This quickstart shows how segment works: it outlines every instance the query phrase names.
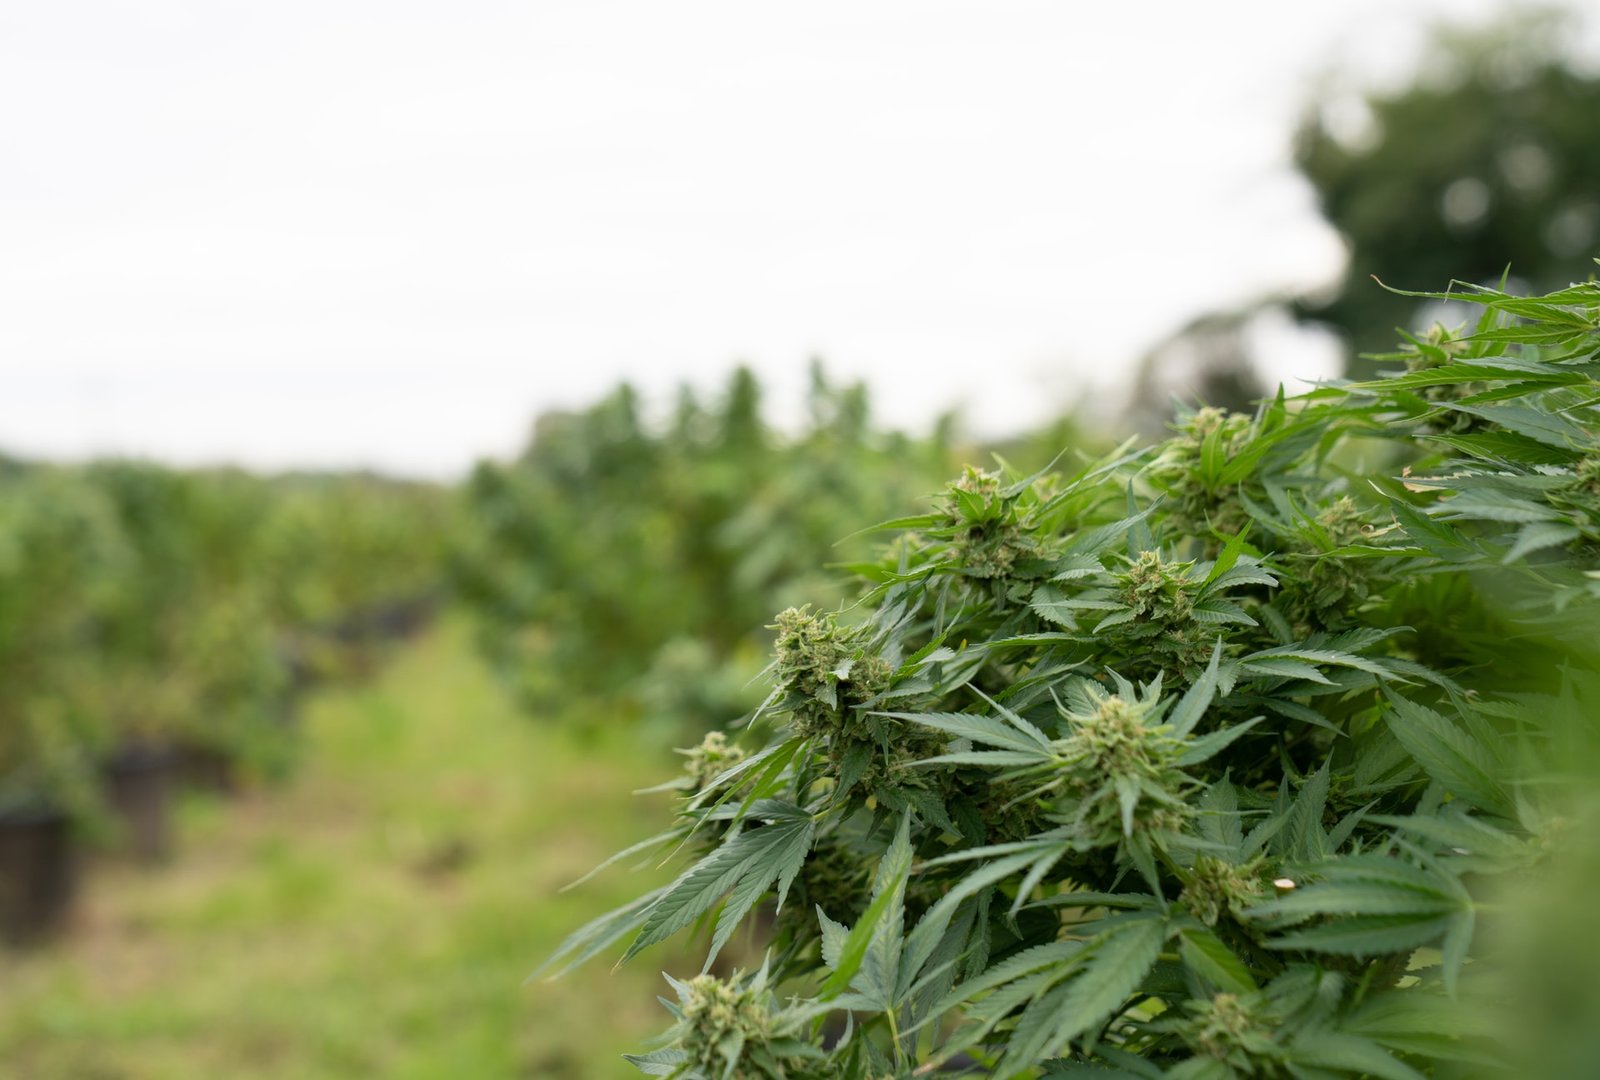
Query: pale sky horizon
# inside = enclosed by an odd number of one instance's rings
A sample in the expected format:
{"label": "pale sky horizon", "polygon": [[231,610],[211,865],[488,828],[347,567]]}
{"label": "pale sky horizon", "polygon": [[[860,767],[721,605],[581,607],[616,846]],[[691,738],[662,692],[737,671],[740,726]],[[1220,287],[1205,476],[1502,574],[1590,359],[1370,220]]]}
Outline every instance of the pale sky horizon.
{"label": "pale sky horizon", "polygon": [[[286,0],[278,4],[153,2],[7,6],[0,32],[0,451],[38,458],[129,452],[181,463],[230,462],[265,468],[363,467],[434,476],[460,475],[477,457],[514,453],[537,412],[587,405],[624,377],[661,398],[680,380],[714,388],[741,361],[760,373],[781,421],[816,355],[838,380],[867,379],[884,422],[918,429],[952,406],[979,435],[1018,430],[1121,390],[1138,356],[1194,315],[1275,290],[1313,289],[1338,274],[1342,248],[1289,163],[1291,129],[1320,73],[1341,67],[1400,82],[1413,71],[1427,21],[1449,14],[1477,21],[1503,6],[1490,0],[1105,5],[821,0],[801,6],[694,0],[668,5],[631,0],[444,3]],[[1284,355],[1316,369],[1319,352],[1283,337]]]}

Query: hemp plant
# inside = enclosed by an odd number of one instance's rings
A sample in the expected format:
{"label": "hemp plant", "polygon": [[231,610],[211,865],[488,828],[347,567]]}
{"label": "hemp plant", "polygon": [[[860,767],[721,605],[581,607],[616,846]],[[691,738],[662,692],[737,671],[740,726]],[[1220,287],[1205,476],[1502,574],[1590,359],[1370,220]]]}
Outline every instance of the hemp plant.
{"label": "hemp plant", "polygon": [[[673,983],[675,1022],[655,1051],[631,1059],[651,1075],[711,1080],[906,1077],[938,1074],[1200,1080],[1519,1075],[1508,1025],[1519,915],[1508,885],[1553,874],[1573,847],[1571,819],[1596,755],[1586,718],[1600,703],[1600,291],[1590,283],[1532,300],[1471,286],[1448,294],[1484,310],[1474,329],[1410,339],[1389,376],[1266,401],[1250,416],[1198,409],[1158,446],[1126,446],[1063,473],[967,470],[921,515],[886,524],[897,536],[880,560],[855,566],[862,593],[839,611],[788,610],[777,617],[771,694],[751,717],[689,753],[675,825],[627,854],[663,847],[690,860],[677,879],[575,932],[550,963],[570,967],[627,939],[625,960],[680,931],[708,940],[706,971]],[[710,975],[712,962],[745,923],[757,929],[738,946],[756,974]]]}

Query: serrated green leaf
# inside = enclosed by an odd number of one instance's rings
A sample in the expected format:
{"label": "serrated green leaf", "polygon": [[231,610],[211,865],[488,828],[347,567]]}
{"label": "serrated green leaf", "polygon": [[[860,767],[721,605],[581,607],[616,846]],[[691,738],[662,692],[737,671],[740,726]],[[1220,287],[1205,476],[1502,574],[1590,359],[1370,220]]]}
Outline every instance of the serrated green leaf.
{"label": "serrated green leaf", "polygon": [[1496,777],[1498,768],[1490,751],[1440,714],[1391,691],[1387,696],[1391,707],[1383,712],[1390,730],[1422,769],[1451,793],[1482,809],[1508,817],[1512,815],[1514,801]]}
{"label": "serrated green leaf", "polygon": [[992,751],[971,751],[955,752],[918,760],[911,764],[916,767],[951,764],[958,765],[972,765],[998,768],[1009,766],[1024,766],[1035,765],[1044,760],[1039,753],[1024,753],[1016,751],[990,750]]}
{"label": "serrated green leaf", "polygon": [[979,977],[966,980],[952,990],[932,1011],[936,1014],[945,1013],[992,990],[1038,971],[1069,963],[1084,947],[1084,942],[1073,940],[1062,940],[1034,946],[1013,955],[989,968]]}
{"label": "serrated green leaf", "polygon": [[1017,1025],[998,1072],[1003,1076],[1060,1050],[1081,1035],[1094,1030],[1120,1010],[1157,961],[1168,932],[1164,921],[1157,917],[1130,917],[1090,941],[1074,977],[1033,1002]]}
{"label": "serrated green leaf", "polygon": [[1173,762],[1177,767],[1184,768],[1207,761],[1231,744],[1261,721],[1262,717],[1255,717],[1248,720],[1208,734],[1190,742],[1186,750]]}
{"label": "serrated green leaf", "polygon": [[880,863],[872,891],[872,904],[882,903],[881,915],[874,920],[853,989],[876,1000],[885,1012],[900,1006],[897,994],[902,960],[904,925],[904,895],[912,858],[910,842],[910,815],[902,817],[897,833]]}
{"label": "serrated green leaf", "polygon": [[1210,586],[1235,566],[1244,550],[1245,539],[1251,529],[1248,523],[1246,527],[1230,538],[1212,565],[1201,584]]}
{"label": "serrated green leaf", "polygon": [[738,886],[744,886],[739,891],[737,917],[718,919],[708,965],[743,916],[767,888],[781,879],[792,880],[809,849],[816,825],[807,814],[755,828],[747,828],[675,880],[649,907],[641,929],[623,957],[624,961],[692,924]]}
{"label": "serrated green leaf", "polygon": [[1456,996],[1461,972],[1466,960],[1476,925],[1476,912],[1470,907],[1456,913],[1445,935],[1441,950],[1442,972],[1446,991],[1452,998]]}
{"label": "serrated green leaf", "polygon": [[1259,659],[1246,658],[1240,662],[1240,668],[1247,673],[1281,678],[1302,679],[1330,686],[1332,682],[1314,666],[1303,661],[1277,657],[1268,657]]}
{"label": "serrated green leaf", "polygon": [[1329,852],[1326,834],[1322,825],[1322,819],[1330,786],[1330,761],[1325,760],[1320,769],[1305,781],[1286,815],[1284,839],[1287,854],[1292,858],[1309,861],[1324,858]]}
{"label": "serrated green leaf", "polygon": [[1454,898],[1444,893],[1419,891],[1413,888],[1365,881],[1340,881],[1303,886],[1286,895],[1251,907],[1248,912],[1251,918],[1272,917],[1292,922],[1322,915],[1442,915],[1458,910],[1460,906]]}
{"label": "serrated green leaf", "polygon": [[1543,522],[1533,521],[1519,530],[1511,547],[1502,559],[1502,564],[1510,564],[1534,552],[1567,544],[1580,538],[1582,534],[1576,527],[1561,523],[1547,521]]}
{"label": "serrated green leaf", "polygon": [[814,905],[822,935],[821,948],[824,965],[831,971],[838,971],[850,930],[846,927],[832,920],[819,905]]}
{"label": "serrated green leaf", "polygon": [[1256,989],[1256,984],[1244,962],[1213,932],[1203,927],[1185,927],[1180,934],[1180,954],[1186,966],[1207,982],[1221,990],[1238,994],[1247,993]]}
{"label": "serrated green leaf", "polygon": [[683,1065],[688,1059],[687,1053],[681,1049],[665,1048],[642,1054],[622,1054],[623,1058],[647,1076],[671,1076],[680,1074]]}
{"label": "serrated green leaf", "polygon": [[1220,639],[1214,646],[1210,661],[1204,673],[1188,690],[1168,716],[1167,722],[1176,736],[1183,737],[1190,733],[1212,703],[1218,687],[1220,658],[1222,646]]}
{"label": "serrated green leaf", "polygon": [[643,925],[651,906],[668,888],[664,886],[648,892],[620,907],[595,918],[567,936],[555,952],[528,976],[528,981],[537,978],[552,968],[556,969],[549,977],[556,978],[571,971]]}
{"label": "serrated green leaf", "polygon": [[922,713],[887,712],[875,714],[916,724],[975,742],[1008,750],[1039,756],[1042,752],[1041,744],[1028,734],[1007,723],[990,717],[961,713]]}
{"label": "serrated green leaf", "polygon": [[[855,926],[847,931],[839,924],[831,922],[818,908],[824,930],[824,949],[834,952],[834,959],[826,961],[831,973],[818,992],[818,998],[825,1001],[836,997],[855,981],[875,935],[893,905],[903,901],[904,876],[902,872],[898,881],[889,881],[886,888],[876,894]],[[880,866],[880,876],[890,857],[886,855]],[[871,990],[862,990],[868,997],[872,997]]]}
{"label": "serrated green leaf", "polygon": [[1289,933],[1266,942],[1270,948],[1328,953],[1355,956],[1373,956],[1404,952],[1435,943],[1454,925],[1451,915],[1381,915],[1354,917]]}
{"label": "serrated green leaf", "polygon": [[1358,1036],[1326,1031],[1307,1031],[1295,1036],[1288,1046],[1288,1055],[1291,1061],[1304,1065],[1343,1070],[1384,1080],[1425,1080],[1424,1075],[1394,1058],[1374,1042]]}

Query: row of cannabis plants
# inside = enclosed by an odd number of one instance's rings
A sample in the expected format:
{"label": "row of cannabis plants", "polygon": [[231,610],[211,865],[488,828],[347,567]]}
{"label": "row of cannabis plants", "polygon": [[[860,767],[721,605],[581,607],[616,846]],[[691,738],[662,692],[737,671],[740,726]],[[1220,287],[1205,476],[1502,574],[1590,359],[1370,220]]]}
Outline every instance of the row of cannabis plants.
{"label": "row of cannabis plants", "polygon": [[[625,960],[676,934],[705,942],[706,968],[669,974],[671,1025],[659,1046],[631,1058],[645,1074],[700,1080],[906,1077],[948,1074],[1194,1080],[1595,1075],[1597,947],[1590,923],[1599,876],[1596,720],[1600,713],[1600,286],[1590,283],[1531,299],[1467,285],[1449,296],[1482,308],[1476,325],[1408,340],[1382,377],[1267,401],[1252,413],[1185,411],[1172,436],[1028,476],[969,468],[920,514],[889,522],[890,545],[856,570],[860,587],[837,609],[791,608],[780,613],[764,701],[708,736],[679,778],[676,822],[625,856],[684,860],[679,877],[577,930],[551,962],[561,970],[616,947]],[[773,620],[738,611],[723,632],[731,638]],[[725,947],[748,965],[743,972],[711,967]],[[837,534],[871,522],[827,522]]]}
{"label": "row of cannabis plants", "polygon": [[953,456],[949,422],[924,439],[884,430],[873,423],[863,387],[833,385],[813,367],[804,420],[797,431],[783,432],[762,414],[760,387],[749,371],[737,370],[720,395],[706,402],[685,388],[668,416],[652,423],[631,387],[623,386],[588,411],[543,416],[524,452],[512,462],[481,464],[465,484],[462,539],[453,560],[458,592],[476,614],[484,651],[531,713],[587,713],[607,722],[640,723],[658,742],[691,738],[750,703],[769,641],[763,625],[774,608],[834,596],[846,562],[866,556],[868,539],[847,537],[861,522],[908,511],[943,481]]}
{"label": "row of cannabis plants", "polygon": [[413,626],[449,587],[476,614],[484,651],[531,712],[645,725],[653,743],[691,738],[750,701],[766,646],[762,613],[836,592],[840,563],[867,555],[866,539],[836,543],[856,522],[908,510],[949,470],[949,424],[920,440],[874,426],[862,387],[834,387],[815,369],[801,429],[785,434],[763,415],[756,379],[742,370],[710,405],[684,390],[668,418],[653,424],[627,386],[584,413],[544,416],[524,453],[511,463],[483,463],[460,489],[340,475],[261,476],[235,470],[186,471],[118,460],[77,467],[0,463],[0,921],[27,935],[56,918],[69,891],[73,839],[114,838],[153,861],[168,847],[164,808],[175,773],[214,784],[230,776],[283,774],[293,757],[296,694],[314,680],[359,675],[372,664],[378,643]]}
{"label": "row of cannabis plants", "polygon": [[144,859],[159,860],[167,850],[166,806],[176,773],[216,785],[241,776],[281,774],[292,761],[295,694],[313,681],[360,674],[383,638],[409,629],[439,594],[448,497],[441,489],[352,476],[297,476],[269,479],[237,471],[183,471],[124,460],[72,467],[7,462],[0,470],[0,930],[12,938],[36,935],[58,921],[73,888],[75,844],[84,837],[117,840]]}

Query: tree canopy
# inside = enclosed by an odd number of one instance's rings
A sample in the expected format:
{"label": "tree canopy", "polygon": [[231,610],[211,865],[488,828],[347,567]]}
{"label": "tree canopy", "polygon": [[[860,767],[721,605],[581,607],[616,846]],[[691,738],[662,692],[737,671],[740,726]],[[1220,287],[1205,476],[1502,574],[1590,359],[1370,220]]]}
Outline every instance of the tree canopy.
{"label": "tree canopy", "polygon": [[1411,329],[1428,316],[1414,301],[1376,287],[1373,277],[1407,289],[1456,277],[1482,284],[1497,282],[1506,271],[1525,288],[1548,291],[1588,277],[1600,247],[1600,75],[1586,74],[1564,43],[1571,40],[1571,17],[1550,10],[1516,12],[1483,27],[1438,29],[1415,79],[1398,90],[1322,95],[1308,107],[1295,140],[1295,163],[1314,188],[1321,211],[1347,240],[1349,261],[1332,295],[1297,303],[1297,315],[1332,326],[1349,341],[1352,357],[1389,347],[1396,327]]}

